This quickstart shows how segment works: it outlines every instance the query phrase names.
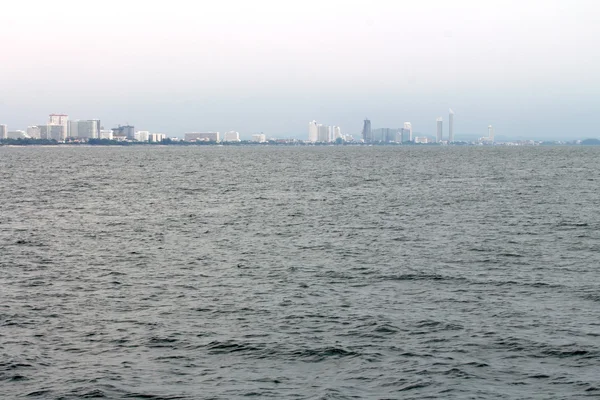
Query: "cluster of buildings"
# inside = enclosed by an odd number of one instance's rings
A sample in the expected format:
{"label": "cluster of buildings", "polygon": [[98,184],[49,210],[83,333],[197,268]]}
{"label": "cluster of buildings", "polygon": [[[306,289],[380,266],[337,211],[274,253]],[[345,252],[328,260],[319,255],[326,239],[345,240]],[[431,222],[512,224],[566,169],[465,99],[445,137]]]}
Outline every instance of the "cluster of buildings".
{"label": "cluster of buildings", "polygon": [[[125,125],[110,129],[104,129],[99,119],[81,120],[70,120],[67,114],[50,114],[46,123],[27,127],[26,131],[21,130],[9,131],[6,125],[0,125],[0,139],[42,139],[55,140],[59,142],[86,142],[92,139],[106,139],[115,141],[138,142],[162,142],[167,138],[165,134],[137,130],[131,125]],[[454,112],[450,108],[448,119],[448,136],[444,137],[444,122],[442,117],[436,117],[436,137],[420,136],[414,135],[411,122],[405,122],[401,128],[382,128],[372,129],[370,120],[365,118],[360,140],[356,141],[352,135],[343,134],[340,127],[321,124],[314,120],[308,123],[308,139],[304,143],[313,144],[348,142],[361,143],[417,143],[422,144],[435,143],[446,144],[455,142],[454,129]],[[183,140],[187,142],[204,142],[211,143],[234,142],[241,142],[240,135],[238,131],[229,131],[222,134],[218,132],[189,132],[184,134]],[[266,135],[262,133],[252,134],[252,142],[259,143],[273,142],[280,143],[303,143],[293,139],[267,139]],[[490,125],[488,129],[488,136],[480,137],[476,144],[495,144],[494,128]],[[176,138],[170,138],[174,141],[181,140]]]}
{"label": "cluster of buildings", "polygon": [[50,114],[47,122],[43,124],[28,126],[26,131],[20,130],[9,131],[6,125],[0,125],[0,139],[40,139],[55,140],[59,142],[73,141],[76,142],[83,142],[93,139],[104,139],[122,141],[161,142],[166,138],[166,134],[156,133],[151,133],[147,131],[136,131],[134,126],[129,125],[121,126],[109,130],[105,130],[99,119],[81,120],[69,120],[68,115],[64,114]]}
{"label": "cluster of buildings", "polygon": [[[419,136],[413,135],[413,130],[411,122],[405,122],[402,128],[384,128],[372,129],[370,120],[365,118],[361,135],[362,137],[361,141],[365,143],[416,143],[420,144],[437,143],[442,144],[455,143],[454,118],[455,114],[453,110],[449,108],[448,127],[448,136],[444,138],[444,123],[442,117],[436,117],[436,134],[434,138],[426,136]],[[494,131],[491,125],[488,128],[488,136],[479,138],[477,144],[494,144]],[[309,128],[309,141],[311,141],[310,130]]]}
{"label": "cluster of buildings", "polygon": [[319,142],[322,143],[328,143],[335,142],[340,140],[347,141],[351,141],[354,139],[352,137],[347,135],[343,135],[339,126],[330,126],[319,124],[315,120],[309,122],[308,131],[308,142],[315,143]]}
{"label": "cluster of buildings", "polygon": [[[229,131],[221,135],[220,132],[192,132],[184,134],[184,141],[191,142],[234,142],[241,142],[240,136],[239,132],[235,131]],[[266,143],[267,139],[266,135],[262,133],[252,134],[252,142],[261,143]]]}
{"label": "cluster of buildings", "polygon": [[363,143],[418,143],[422,144],[433,143],[451,143],[455,141],[454,136],[454,113],[450,108],[449,113],[449,132],[448,139],[444,141],[443,130],[443,117],[436,118],[436,136],[434,140],[426,136],[417,136],[413,134],[413,130],[411,122],[404,122],[403,128],[386,128],[372,129],[370,120],[365,118],[361,135]]}

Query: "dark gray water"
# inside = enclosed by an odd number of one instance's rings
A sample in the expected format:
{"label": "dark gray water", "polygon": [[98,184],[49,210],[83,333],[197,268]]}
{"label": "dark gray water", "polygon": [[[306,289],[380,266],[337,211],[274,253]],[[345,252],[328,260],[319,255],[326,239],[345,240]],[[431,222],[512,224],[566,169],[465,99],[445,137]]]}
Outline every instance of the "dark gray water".
{"label": "dark gray water", "polygon": [[112,147],[108,148],[0,148],[0,398],[63,398],[235,399],[250,396],[278,399],[569,398],[600,396],[600,147],[507,148],[354,148]]}

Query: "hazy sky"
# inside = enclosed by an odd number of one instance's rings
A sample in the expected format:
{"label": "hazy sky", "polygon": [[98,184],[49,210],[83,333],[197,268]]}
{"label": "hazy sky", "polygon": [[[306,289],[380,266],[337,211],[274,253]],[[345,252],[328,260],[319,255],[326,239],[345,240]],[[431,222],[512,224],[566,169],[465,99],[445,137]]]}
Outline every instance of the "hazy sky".
{"label": "hazy sky", "polygon": [[48,113],[67,113],[73,119],[101,118],[106,128],[129,122],[140,129],[180,136],[187,131],[239,131],[244,138],[259,130],[270,136],[306,138],[308,120],[341,126],[345,133],[360,133],[363,118],[370,117],[373,127],[400,127],[404,121],[411,121],[415,131],[434,135],[436,116],[443,116],[447,135],[448,107],[455,109],[456,134],[487,134],[487,124],[495,125],[496,136],[576,138],[600,136],[597,114],[600,110],[600,26],[597,22],[600,6],[596,0],[409,1],[297,0],[144,1],[130,0],[92,2],[63,0],[43,1],[5,1],[0,26],[0,123],[8,124],[11,130],[46,121]]}

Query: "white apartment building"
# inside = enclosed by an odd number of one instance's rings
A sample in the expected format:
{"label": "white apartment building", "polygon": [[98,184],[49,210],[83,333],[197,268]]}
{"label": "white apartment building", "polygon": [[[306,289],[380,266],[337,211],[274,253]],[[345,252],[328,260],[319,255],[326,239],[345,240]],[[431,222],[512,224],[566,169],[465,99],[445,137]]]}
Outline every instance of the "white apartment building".
{"label": "white apartment building", "polygon": [[54,139],[58,141],[65,141],[67,137],[68,133],[68,115],[62,114],[50,114],[49,116],[48,129],[49,139]]}
{"label": "white apartment building", "polygon": [[318,132],[318,137],[317,141],[320,142],[329,142],[330,140],[330,132],[331,130],[329,126],[327,126],[319,124],[318,126],[317,124]]}
{"label": "white apartment building", "polygon": [[101,127],[100,120],[75,120],[71,121],[68,121],[68,136],[73,138],[77,138],[94,139],[100,137],[100,133]]}
{"label": "white apartment building", "polygon": [[30,138],[39,139],[41,138],[41,130],[39,126],[31,126],[27,127],[27,134]]}
{"label": "white apartment building", "polygon": [[165,138],[166,140],[166,135],[161,133],[149,133],[148,137],[148,141],[153,143],[157,143],[162,142]]}
{"label": "white apartment building", "polygon": [[225,133],[224,132],[223,141],[230,142],[238,142],[240,141],[239,132],[235,131],[230,131]]}
{"label": "white apartment building", "polygon": [[139,131],[135,132],[135,140],[142,142],[148,142],[149,140],[150,132],[148,131]]}
{"label": "white apartment building", "polygon": [[318,141],[318,126],[317,122],[313,120],[314,121],[309,122],[308,133],[308,141],[311,142],[315,143],[314,142]]}

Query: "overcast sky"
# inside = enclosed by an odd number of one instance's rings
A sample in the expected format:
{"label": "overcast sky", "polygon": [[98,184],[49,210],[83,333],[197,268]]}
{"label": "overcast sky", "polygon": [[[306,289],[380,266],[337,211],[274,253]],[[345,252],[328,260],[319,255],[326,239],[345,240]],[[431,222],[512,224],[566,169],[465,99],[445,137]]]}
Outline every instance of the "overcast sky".
{"label": "overcast sky", "polygon": [[400,127],[404,121],[411,121],[415,131],[434,135],[436,117],[443,116],[447,135],[448,108],[454,108],[456,134],[487,134],[487,125],[494,125],[497,136],[573,138],[600,136],[597,120],[600,109],[600,31],[598,2],[591,0],[413,1],[293,0],[147,1],[129,0],[92,2],[62,0],[44,1],[4,1],[0,26],[0,123],[8,124],[11,130],[46,122],[48,113],[68,113],[71,119],[100,118],[106,128],[130,122],[138,129],[180,136],[187,131],[217,131],[238,130],[244,138],[260,130],[269,136],[306,138],[308,121],[341,126],[344,133],[360,133],[363,118],[370,117],[373,127]]}

